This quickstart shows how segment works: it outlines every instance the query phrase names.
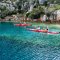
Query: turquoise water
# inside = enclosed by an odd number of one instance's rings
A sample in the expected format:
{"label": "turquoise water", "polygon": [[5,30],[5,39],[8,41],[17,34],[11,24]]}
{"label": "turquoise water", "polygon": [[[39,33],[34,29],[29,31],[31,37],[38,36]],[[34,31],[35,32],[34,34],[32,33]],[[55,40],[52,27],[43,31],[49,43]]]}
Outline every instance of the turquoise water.
{"label": "turquoise water", "polygon": [[[0,60],[60,60],[60,34],[53,35],[53,34],[40,33],[29,31],[24,27],[18,27],[13,25],[13,23],[0,23]],[[60,30],[60,28],[59,27],[55,27],[47,25],[49,26],[49,31],[54,31],[59,32]],[[41,25],[41,29],[43,26],[44,25]]]}

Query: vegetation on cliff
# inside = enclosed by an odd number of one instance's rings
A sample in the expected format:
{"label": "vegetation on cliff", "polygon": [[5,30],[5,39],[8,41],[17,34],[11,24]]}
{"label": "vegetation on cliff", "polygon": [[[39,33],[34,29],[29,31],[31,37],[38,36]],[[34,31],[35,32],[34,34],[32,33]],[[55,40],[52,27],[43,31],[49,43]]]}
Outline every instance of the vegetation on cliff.
{"label": "vegetation on cliff", "polygon": [[[60,9],[59,1],[60,2],[59,0],[48,0],[43,2],[45,3],[41,4],[40,5],[39,0],[20,0],[16,1],[17,0],[11,0],[11,4],[14,6],[15,10],[14,11],[10,11],[5,7],[7,6],[0,7],[0,18],[3,18],[8,15],[16,14],[17,12],[21,14],[26,15],[26,17],[33,18],[39,18],[41,14],[45,14],[45,13],[49,12],[49,13],[55,10],[56,10]],[[29,12],[29,11],[31,7],[31,4],[33,7],[32,11]],[[50,7],[50,4],[54,4],[54,6],[52,7]],[[8,0],[4,0],[5,2],[4,3]],[[14,3],[15,2],[15,5]],[[58,4],[57,5],[57,3],[58,3]],[[27,12],[28,12],[28,13],[27,14]]]}

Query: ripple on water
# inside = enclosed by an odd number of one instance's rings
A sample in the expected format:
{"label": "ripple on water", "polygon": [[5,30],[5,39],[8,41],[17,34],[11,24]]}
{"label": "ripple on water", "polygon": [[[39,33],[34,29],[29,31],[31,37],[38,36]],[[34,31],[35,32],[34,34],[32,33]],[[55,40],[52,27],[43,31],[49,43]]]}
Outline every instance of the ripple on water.
{"label": "ripple on water", "polygon": [[[34,44],[30,42],[26,42],[20,41],[19,43],[15,40],[14,39],[10,40],[9,38],[3,37],[1,38],[0,36],[0,50],[1,48],[0,53],[1,51],[0,55],[2,60],[9,60],[7,59],[14,60],[37,60],[35,59],[40,60],[57,60],[58,59],[59,60],[60,56],[60,46],[44,46],[46,45],[42,46],[38,44]],[[3,44],[2,45],[2,43],[3,43]]]}
{"label": "ripple on water", "polygon": [[[13,26],[10,24],[4,24],[6,23],[2,24],[2,28],[0,24],[1,31],[0,29],[0,59],[3,60],[60,60],[60,34],[56,35],[41,33],[39,33],[28,31],[24,28],[23,27],[19,27]],[[55,31],[59,31],[59,29],[55,28],[49,29],[52,31],[57,30]]]}

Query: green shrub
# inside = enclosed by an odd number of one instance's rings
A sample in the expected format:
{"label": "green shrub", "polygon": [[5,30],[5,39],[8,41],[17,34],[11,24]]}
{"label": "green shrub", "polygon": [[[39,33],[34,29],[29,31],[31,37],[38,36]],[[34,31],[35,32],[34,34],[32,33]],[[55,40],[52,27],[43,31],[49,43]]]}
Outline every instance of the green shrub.
{"label": "green shrub", "polygon": [[[38,8],[33,8],[33,10],[29,13],[26,14],[27,17],[31,18],[36,18],[34,17],[38,18],[40,17],[40,15],[44,13],[44,9],[40,6],[36,7]],[[27,16],[27,15],[28,15],[29,16]]]}

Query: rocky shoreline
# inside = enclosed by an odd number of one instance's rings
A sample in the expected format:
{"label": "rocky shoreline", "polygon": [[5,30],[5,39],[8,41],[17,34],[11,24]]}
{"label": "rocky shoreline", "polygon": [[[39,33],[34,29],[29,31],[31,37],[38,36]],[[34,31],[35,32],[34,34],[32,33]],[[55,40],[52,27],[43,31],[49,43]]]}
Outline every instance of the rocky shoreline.
{"label": "rocky shoreline", "polygon": [[42,19],[33,19],[27,18],[22,16],[22,18],[19,14],[18,16],[16,15],[11,15],[13,16],[8,16],[3,19],[0,19],[0,22],[12,22],[17,23],[24,22],[35,23],[39,23],[52,24],[60,24],[60,20],[50,20],[42,21]]}

